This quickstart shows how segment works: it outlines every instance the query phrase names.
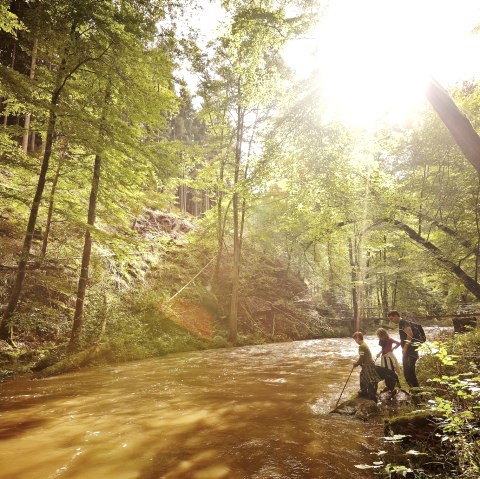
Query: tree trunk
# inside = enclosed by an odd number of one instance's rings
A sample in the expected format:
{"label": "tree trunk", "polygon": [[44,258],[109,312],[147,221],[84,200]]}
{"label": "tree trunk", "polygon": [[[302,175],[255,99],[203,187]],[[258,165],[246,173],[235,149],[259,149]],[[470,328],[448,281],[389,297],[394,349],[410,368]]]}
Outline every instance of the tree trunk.
{"label": "tree trunk", "polygon": [[[31,113],[26,113],[25,118],[24,127],[24,131],[22,145],[23,150],[26,155],[28,151],[29,139],[29,130],[31,117]],[[37,58],[38,42],[38,38],[35,38],[33,42],[31,58],[31,62],[29,78],[33,81],[35,73],[36,62]]]}
{"label": "tree trunk", "polygon": [[[26,272],[26,267],[30,252],[39,209],[46,181],[46,177],[49,166],[49,162],[52,151],[53,137],[57,119],[55,111],[63,85],[61,85],[54,90],[51,98],[49,118],[47,126],[45,150],[35,193],[31,208],[18,268],[8,303],[4,312],[0,326],[0,338],[13,345],[13,330],[12,317],[17,305],[22,289]],[[57,75],[57,84],[62,79],[65,63],[64,59]]]}
{"label": "tree trunk", "polygon": [[[383,283],[382,306],[384,318],[385,316],[386,318],[389,311],[388,292],[388,285],[386,272],[387,264],[387,250],[386,245],[383,250],[383,255],[382,253],[383,261],[384,271],[382,283]],[[387,243],[387,238],[388,237],[384,236],[384,240],[385,244]]]}
{"label": "tree trunk", "polygon": [[54,200],[57,186],[61,170],[66,152],[66,145],[63,150],[54,176],[50,193],[49,203],[45,231],[42,244],[41,253],[41,258],[44,259],[46,254],[51,226],[53,211]]}
{"label": "tree trunk", "polygon": [[[92,231],[95,224],[97,201],[98,195],[103,152],[99,150],[95,156],[90,196],[89,203],[87,225],[85,233],[81,267],[77,291],[77,296],[69,347],[70,352],[79,348],[80,341],[80,336],[83,328],[84,312],[84,303],[87,285],[92,245]],[[107,107],[110,99],[110,82],[106,88],[99,129],[99,145],[102,145],[105,140],[106,128],[105,122],[106,122]]]}
{"label": "tree trunk", "polygon": [[[225,222],[223,218],[223,188],[224,174],[226,159],[223,157],[220,167],[217,189],[216,211],[217,217],[217,254],[214,272],[213,281],[215,288],[218,284],[218,281],[223,250],[224,232],[225,230],[224,226]],[[223,136],[222,141],[223,143]]]}
{"label": "tree trunk", "polygon": [[206,190],[205,192],[204,190],[204,199],[203,208],[203,212],[207,212],[211,207],[210,194],[210,190]]}
{"label": "tree trunk", "polygon": [[442,266],[456,276],[470,292],[472,292],[477,299],[480,300],[480,284],[478,283],[457,265],[444,256],[440,249],[433,244],[422,237],[414,230],[407,225],[395,219],[393,223],[405,232],[406,232],[409,237],[417,243],[421,245],[429,251]]}
{"label": "tree trunk", "polygon": [[354,259],[354,255],[353,246],[351,238],[348,239],[349,257],[351,269],[351,288],[352,296],[353,316],[351,326],[352,332],[359,331],[360,327],[360,313],[358,293],[358,288],[357,290],[358,282],[357,266]]}
{"label": "tree trunk", "polygon": [[35,152],[36,144],[36,133],[35,131],[31,131],[30,136],[30,143],[29,148],[32,153]]}
{"label": "tree trunk", "polygon": [[477,235],[477,239],[475,247],[475,269],[474,278],[477,283],[478,281],[479,264],[480,256],[480,175],[478,175],[477,182],[477,187],[475,195],[475,222]]}
{"label": "tree trunk", "polygon": [[480,137],[477,133],[468,119],[459,109],[448,93],[439,83],[432,79],[429,84],[426,94],[427,98],[447,128],[462,151],[464,155],[471,163],[480,174]]}
{"label": "tree trunk", "polygon": [[398,275],[397,273],[395,280],[392,293],[392,309],[394,309],[396,308],[396,304],[398,285]]}
{"label": "tree trunk", "polygon": [[179,202],[180,209],[182,213],[186,213],[187,209],[187,196],[186,189],[187,189],[186,185],[184,183],[180,184],[178,188]]}
{"label": "tree trunk", "polygon": [[235,158],[234,181],[233,185],[234,189],[232,202],[233,212],[233,256],[232,279],[232,292],[230,308],[229,323],[229,340],[235,342],[237,338],[238,320],[238,307],[239,283],[241,248],[240,228],[239,213],[240,211],[238,187],[239,181],[242,150],[243,134],[243,123],[244,113],[240,103],[237,107],[237,138],[235,152]]}

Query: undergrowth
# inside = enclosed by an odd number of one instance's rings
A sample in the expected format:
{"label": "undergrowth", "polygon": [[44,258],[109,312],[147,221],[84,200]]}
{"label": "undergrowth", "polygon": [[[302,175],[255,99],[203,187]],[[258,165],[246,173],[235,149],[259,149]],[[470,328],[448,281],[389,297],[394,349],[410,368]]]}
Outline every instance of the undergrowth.
{"label": "undergrowth", "polygon": [[420,429],[416,434],[407,435],[391,433],[384,438],[385,449],[377,452],[377,460],[370,464],[356,465],[361,469],[372,469],[377,476],[393,479],[402,477],[409,478],[433,478],[444,479],[458,477],[473,479],[480,477],[480,329],[476,328],[466,334],[458,334],[422,345],[423,354],[417,366],[418,377],[423,387],[413,395],[415,399],[406,419],[412,423],[421,415],[429,418],[431,433],[426,436]]}

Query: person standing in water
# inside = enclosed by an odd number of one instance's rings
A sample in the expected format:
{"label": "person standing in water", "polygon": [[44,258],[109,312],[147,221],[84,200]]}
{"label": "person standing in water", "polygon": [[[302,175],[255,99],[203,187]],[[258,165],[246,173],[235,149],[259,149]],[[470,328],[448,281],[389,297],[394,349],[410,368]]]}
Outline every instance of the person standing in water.
{"label": "person standing in water", "polygon": [[410,322],[402,318],[397,310],[393,310],[388,313],[388,320],[398,324],[399,329],[399,333],[403,356],[402,357],[403,371],[406,382],[411,387],[419,387],[419,383],[416,374],[415,367],[419,356],[416,345],[413,341],[414,336]]}
{"label": "person standing in water", "polygon": [[353,367],[361,366],[362,369],[360,373],[360,395],[376,401],[376,396],[378,384],[381,380],[380,376],[377,373],[375,366],[369,347],[364,341],[362,332],[356,331],[352,337],[359,346],[359,359],[353,363]]}
{"label": "person standing in water", "polygon": [[382,328],[378,328],[376,332],[377,336],[379,340],[379,346],[381,346],[381,351],[377,354],[376,358],[381,357],[381,366],[390,370],[394,371],[399,377],[400,373],[400,370],[397,359],[394,354],[393,351],[401,345],[400,342],[390,337],[386,329]]}

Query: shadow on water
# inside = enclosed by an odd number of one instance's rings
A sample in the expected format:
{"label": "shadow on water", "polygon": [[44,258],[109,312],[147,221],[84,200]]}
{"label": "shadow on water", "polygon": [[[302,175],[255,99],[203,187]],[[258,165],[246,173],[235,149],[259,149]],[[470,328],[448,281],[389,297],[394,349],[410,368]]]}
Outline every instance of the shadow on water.
{"label": "shadow on water", "polygon": [[[356,463],[372,462],[370,452],[377,450],[377,437],[381,432],[381,425],[363,423],[329,414],[351,369],[351,361],[358,350],[349,338],[311,341],[189,353],[106,368],[100,368],[43,380],[6,383],[0,393],[0,460],[0,477],[23,479],[100,477],[104,479],[146,479],[163,478],[222,479],[251,478],[255,479],[368,478],[369,473],[353,468]],[[357,389],[358,373],[347,386],[346,396]]]}
{"label": "shadow on water", "polygon": [[6,439],[10,439],[28,432],[32,429],[45,426],[49,421],[46,419],[30,419],[19,422],[14,421],[2,423],[0,427],[0,440]]}

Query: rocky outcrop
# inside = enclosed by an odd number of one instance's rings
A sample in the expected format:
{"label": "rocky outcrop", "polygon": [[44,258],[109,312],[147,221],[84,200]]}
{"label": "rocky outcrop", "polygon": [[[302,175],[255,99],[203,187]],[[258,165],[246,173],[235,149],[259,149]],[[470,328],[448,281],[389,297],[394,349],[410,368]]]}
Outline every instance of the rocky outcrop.
{"label": "rocky outcrop", "polygon": [[135,221],[133,225],[133,229],[146,238],[152,238],[161,234],[166,234],[176,239],[180,237],[181,235],[189,232],[194,228],[194,224],[187,220],[170,213],[162,212],[157,210],[147,209]]}
{"label": "rocky outcrop", "polygon": [[396,390],[393,392],[389,391],[381,392],[377,397],[377,401],[375,401],[357,396],[343,402],[332,411],[332,413],[355,417],[364,421],[374,417],[386,415],[387,416],[399,408],[411,402],[411,396],[406,392],[402,390]]}

